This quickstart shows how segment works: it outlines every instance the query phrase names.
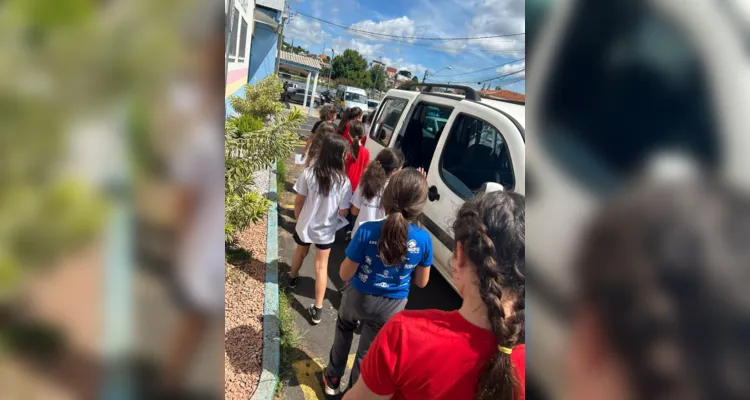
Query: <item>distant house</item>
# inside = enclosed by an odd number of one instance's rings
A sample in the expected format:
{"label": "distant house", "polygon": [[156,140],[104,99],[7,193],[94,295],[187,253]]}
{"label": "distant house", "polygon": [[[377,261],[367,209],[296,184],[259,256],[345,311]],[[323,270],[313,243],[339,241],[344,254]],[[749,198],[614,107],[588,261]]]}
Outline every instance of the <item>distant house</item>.
{"label": "distant house", "polygon": [[397,74],[397,69],[395,68],[389,67],[387,68],[386,69],[386,74],[390,79],[394,79],[396,74]]}
{"label": "distant house", "polygon": [[319,56],[321,60],[326,61],[324,62],[328,62],[330,61],[330,57],[324,54],[320,54]]}
{"label": "distant house", "polygon": [[377,65],[383,67],[385,70],[386,66],[385,63],[379,60],[373,60],[371,63],[371,67],[375,67]]}
{"label": "distant house", "polygon": [[478,92],[480,95],[485,96],[508,100],[512,101],[523,102],[525,103],[525,94],[523,94],[508,90],[483,90]]}

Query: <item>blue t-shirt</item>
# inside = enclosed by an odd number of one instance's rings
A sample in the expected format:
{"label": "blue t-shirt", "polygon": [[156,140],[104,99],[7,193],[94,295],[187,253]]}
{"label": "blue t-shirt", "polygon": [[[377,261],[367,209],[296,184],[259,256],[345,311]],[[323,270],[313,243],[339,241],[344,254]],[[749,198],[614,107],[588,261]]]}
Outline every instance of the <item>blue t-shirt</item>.
{"label": "blue t-shirt", "polygon": [[385,220],[364,222],[356,232],[346,250],[346,256],[352,261],[359,264],[356,274],[349,281],[354,288],[363,293],[397,299],[403,299],[408,296],[412,272],[417,267],[431,267],[433,262],[432,243],[428,232],[413,224],[409,224],[407,239],[407,261],[399,266],[384,266],[378,254],[378,241],[381,235],[381,230]]}

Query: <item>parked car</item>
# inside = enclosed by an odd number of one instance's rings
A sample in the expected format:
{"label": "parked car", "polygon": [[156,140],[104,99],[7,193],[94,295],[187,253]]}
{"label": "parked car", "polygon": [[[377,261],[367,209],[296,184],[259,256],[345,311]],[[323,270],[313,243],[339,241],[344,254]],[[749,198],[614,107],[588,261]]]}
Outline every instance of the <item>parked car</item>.
{"label": "parked car", "polygon": [[[304,101],[306,89],[302,88],[293,89],[293,91],[291,94],[290,101],[296,103],[302,104]],[[318,107],[322,104],[323,100],[321,94],[317,93],[315,95],[315,100],[314,107]],[[308,103],[310,100],[310,95],[308,91]]]}
{"label": "parked car", "polygon": [[343,112],[346,108],[358,107],[362,109],[363,111],[368,110],[367,101],[367,95],[365,90],[363,89],[350,86],[340,85],[337,89],[334,100],[336,105],[338,116],[340,117]]}
{"label": "parked car", "polygon": [[434,266],[455,289],[449,263],[453,248],[453,239],[449,223],[462,203],[481,191],[512,190],[523,194],[525,190],[525,104],[481,98],[472,88],[452,85],[423,84],[427,89],[447,87],[464,89],[466,96],[425,91],[389,90],[377,109],[366,145],[373,159],[385,147],[401,148],[406,158],[406,166],[426,169],[429,188],[429,200],[424,210],[423,223],[433,239]]}

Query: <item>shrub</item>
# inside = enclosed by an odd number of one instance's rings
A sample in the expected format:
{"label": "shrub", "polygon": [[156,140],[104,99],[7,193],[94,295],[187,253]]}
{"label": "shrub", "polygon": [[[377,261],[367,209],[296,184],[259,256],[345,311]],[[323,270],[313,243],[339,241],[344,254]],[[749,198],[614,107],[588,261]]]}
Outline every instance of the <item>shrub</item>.
{"label": "shrub", "polygon": [[267,212],[270,202],[259,192],[253,189],[254,182],[253,174],[291,156],[298,140],[296,132],[304,118],[301,112],[296,109],[282,113],[283,108],[279,100],[282,86],[274,74],[257,83],[255,87],[248,85],[246,89],[247,100],[235,96],[231,100],[232,106],[239,114],[227,119],[225,126],[225,239],[227,243],[233,242],[235,234],[253,223],[257,223]]}

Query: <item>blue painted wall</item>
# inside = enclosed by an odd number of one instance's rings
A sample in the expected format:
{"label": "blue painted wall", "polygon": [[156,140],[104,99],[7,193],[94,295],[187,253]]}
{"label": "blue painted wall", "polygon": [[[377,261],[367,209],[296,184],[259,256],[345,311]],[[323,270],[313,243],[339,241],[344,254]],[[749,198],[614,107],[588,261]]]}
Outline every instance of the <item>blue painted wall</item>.
{"label": "blue painted wall", "polygon": [[[278,33],[265,24],[258,23],[255,25],[251,48],[251,54],[249,67],[248,82],[253,83],[257,80],[261,80],[274,72],[277,51]],[[280,12],[259,7],[261,11],[271,16],[278,21],[280,21]]]}

